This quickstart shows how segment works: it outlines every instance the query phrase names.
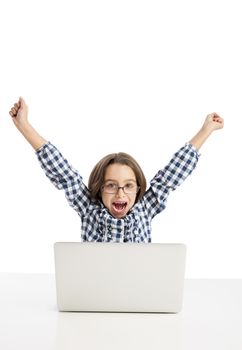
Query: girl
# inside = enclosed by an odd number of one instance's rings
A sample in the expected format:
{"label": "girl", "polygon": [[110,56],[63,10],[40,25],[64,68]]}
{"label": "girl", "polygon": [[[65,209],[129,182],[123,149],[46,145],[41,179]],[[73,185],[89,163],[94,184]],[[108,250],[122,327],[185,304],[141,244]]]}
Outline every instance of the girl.
{"label": "girl", "polygon": [[21,96],[9,112],[15,125],[35,150],[40,163],[50,181],[59,189],[63,189],[69,203],[77,212],[81,219],[81,241],[112,242],[151,242],[151,220],[165,208],[168,195],[180,185],[194,169],[198,161],[199,155],[198,151],[207,138],[214,130],[223,128],[224,123],[222,118],[215,113],[208,114],[200,131],[187,143],[175,153],[168,165],[157,173],[150,183],[150,186],[146,192],[146,181],[143,173],[137,162],[129,155],[125,153],[110,154],[99,161],[92,171],[89,179],[88,188],[84,184],[80,175],[68,162],[62,155],[55,146],[41,137],[28,121],[28,107]]}

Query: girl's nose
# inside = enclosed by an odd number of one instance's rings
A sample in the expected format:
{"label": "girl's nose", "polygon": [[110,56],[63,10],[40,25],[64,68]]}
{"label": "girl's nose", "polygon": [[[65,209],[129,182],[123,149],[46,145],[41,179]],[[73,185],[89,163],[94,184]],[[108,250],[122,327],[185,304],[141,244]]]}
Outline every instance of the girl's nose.
{"label": "girl's nose", "polygon": [[125,195],[123,187],[118,187],[116,195],[119,197],[121,197]]}

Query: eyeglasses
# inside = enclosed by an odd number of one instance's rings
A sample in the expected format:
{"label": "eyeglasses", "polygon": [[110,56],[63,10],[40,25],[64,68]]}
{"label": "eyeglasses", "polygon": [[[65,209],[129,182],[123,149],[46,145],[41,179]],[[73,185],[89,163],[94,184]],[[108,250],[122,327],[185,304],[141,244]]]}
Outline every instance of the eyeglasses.
{"label": "eyeglasses", "polygon": [[111,194],[115,194],[120,190],[118,189],[122,189],[125,194],[136,194],[138,191],[140,187],[135,183],[127,183],[127,184],[123,186],[119,186],[115,183],[111,182],[108,182],[102,186],[102,190],[104,193]]}

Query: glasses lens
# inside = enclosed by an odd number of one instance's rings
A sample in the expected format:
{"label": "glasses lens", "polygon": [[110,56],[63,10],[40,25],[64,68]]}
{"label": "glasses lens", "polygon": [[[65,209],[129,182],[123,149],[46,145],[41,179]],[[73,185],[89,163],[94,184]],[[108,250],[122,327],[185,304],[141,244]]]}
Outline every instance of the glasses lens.
{"label": "glasses lens", "polygon": [[119,189],[121,189],[127,194],[133,194],[138,192],[139,187],[134,183],[129,183],[122,187],[117,185],[116,183],[110,183],[112,182],[108,183],[107,183],[102,186],[102,189],[104,193],[112,194],[116,194],[117,193]]}
{"label": "glasses lens", "polygon": [[129,183],[131,184],[127,184],[122,188],[124,188],[124,192],[127,194],[130,194],[137,193],[137,185],[133,183]]}
{"label": "glasses lens", "polygon": [[113,194],[117,192],[118,188],[117,184],[113,183],[106,183],[108,184],[104,184],[103,187],[103,191],[106,193]]}

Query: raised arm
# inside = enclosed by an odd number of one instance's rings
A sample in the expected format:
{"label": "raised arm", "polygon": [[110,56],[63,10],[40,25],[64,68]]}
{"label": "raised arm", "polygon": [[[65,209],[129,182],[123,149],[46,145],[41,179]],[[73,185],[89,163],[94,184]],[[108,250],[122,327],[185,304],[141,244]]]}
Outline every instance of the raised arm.
{"label": "raised arm", "polygon": [[203,144],[211,134],[214,130],[221,129],[223,128],[224,124],[224,122],[222,118],[216,113],[212,113],[208,115],[207,116],[204,123],[202,127],[198,132],[189,142],[191,144],[198,150],[200,149]]}
{"label": "raised arm", "polygon": [[83,182],[82,178],[78,172],[78,171],[73,168],[54,145],[47,141],[32,127],[28,121],[28,108],[24,100],[20,97],[18,102],[16,102],[9,112],[16,127],[23,135],[30,144],[35,150],[39,161],[46,175],[58,190],[64,190],[67,199],[71,207],[73,207],[81,216],[85,214],[90,204],[90,194],[88,189]]}
{"label": "raised arm", "polygon": [[48,142],[41,136],[38,133],[31,125],[28,121],[28,108],[23,98],[21,97],[20,97],[18,102],[16,102],[9,112],[16,127],[35,150],[37,150],[43,146],[43,145]]}

